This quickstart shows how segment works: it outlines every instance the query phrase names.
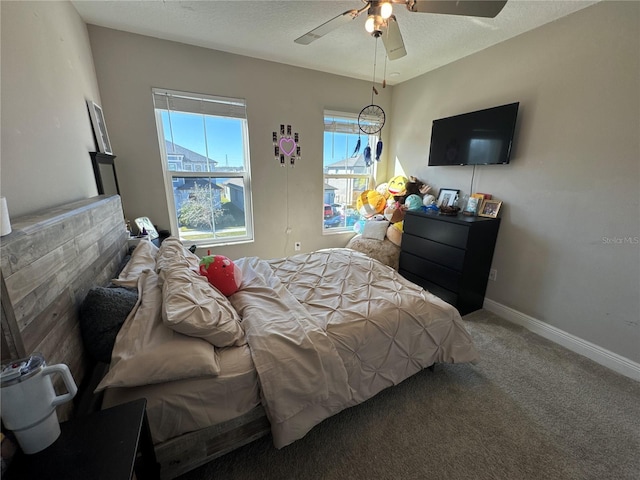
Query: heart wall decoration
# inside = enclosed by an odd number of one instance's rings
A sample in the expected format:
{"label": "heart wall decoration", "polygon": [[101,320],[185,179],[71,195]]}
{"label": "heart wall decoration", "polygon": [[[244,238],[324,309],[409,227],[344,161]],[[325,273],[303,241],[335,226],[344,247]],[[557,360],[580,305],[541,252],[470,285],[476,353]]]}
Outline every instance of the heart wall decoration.
{"label": "heart wall decoration", "polygon": [[289,156],[289,162],[292,167],[295,166],[295,161],[300,159],[301,150],[299,143],[299,135],[296,131],[292,137],[292,127],[289,125],[281,124],[279,133],[274,130],[272,138],[274,147],[274,153],[275,159],[280,161],[281,166],[286,166],[285,158]]}

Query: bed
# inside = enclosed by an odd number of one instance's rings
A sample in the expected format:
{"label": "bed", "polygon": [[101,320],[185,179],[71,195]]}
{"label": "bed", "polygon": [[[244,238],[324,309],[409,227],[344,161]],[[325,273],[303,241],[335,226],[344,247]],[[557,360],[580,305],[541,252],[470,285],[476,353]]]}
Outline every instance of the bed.
{"label": "bed", "polygon": [[[300,438],[327,417],[361,402],[437,362],[472,362],[478,355],[456,309],[400,276],[394,269],[351,249],[330,249],[278,259],[241,258],[234,261],[242,271],[243,282],[239,291],[227,299],[196,272],[199,259],[174,238],[168,238],[158,248],[149,242],[140,242],[127,265],[113,282],[121,287],[137,289],[138,299],[119,331],[112,352],[110,368],[95,390],[104,394],[103,408],[144,396],[147,400],[147,413],[163,478],[172,478],[269,433],[276,448],[283,448]],[[121,239],[114,239],[118,252]]]}

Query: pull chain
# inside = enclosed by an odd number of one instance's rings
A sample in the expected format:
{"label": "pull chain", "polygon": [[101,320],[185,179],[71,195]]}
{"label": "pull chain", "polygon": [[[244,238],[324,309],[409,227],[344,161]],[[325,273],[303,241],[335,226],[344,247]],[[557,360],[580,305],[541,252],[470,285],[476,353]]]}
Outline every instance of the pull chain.
{"label": "pull chain", "polygon": [[374,92],[377,96],[378,93],[375,87],[375,75],[376,67],[377,55],[378,37],[376,37],[375,47],[374,52],[374,67],[373,72],[372,89],[371,100],[371,104],[373,104],[373,102]]}
{"label": "pull chain", "polygon": [[384,68],[383,79],[382,85],[383,89],[386,88],[386,77],[387,59],[387,55],[385,54]]}

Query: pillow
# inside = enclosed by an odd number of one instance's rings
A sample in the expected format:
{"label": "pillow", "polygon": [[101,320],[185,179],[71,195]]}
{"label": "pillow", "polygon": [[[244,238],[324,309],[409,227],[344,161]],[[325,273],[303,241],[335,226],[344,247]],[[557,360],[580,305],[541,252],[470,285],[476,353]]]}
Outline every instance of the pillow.
{"label": "pillow", "polygon": [[79,318],[82,339],[85,349],[95,360],[106,363],[111,362],[111,353],[119,330],[138,300],[138,291],[116,287],[112,288],[100,287],[93,287],[88,292],[80,307]]}
{"label": "pillow", "polygon": [[209,284],[207,278],[192,270],[178,266],[164,271],[163,298],[163,321],[165,325],[182,334],[201,338],[217,347],[223,347],[246,344],[244,332],[240,324],[240,317],[227,298],[216,289]]}
{"label": "pillow", "polygon": [[140,241],[132,253],[131,258],[120,273],[117,279],[113,279],[111,283],[124,287],[136,287],[140,276],[143,271],[148,269],[155,270],[156,266],[156,256],[158,252],[158,248],[151,241]]}
{"label": "pillow", "polygon": [[95,390],[100,391],[108,387],[133,387],[204,376],[217,376],[220,371],[219,361],[214,347],[204,340],[183,335],[165,326],[162,320],[162,293],[158,283],[158,275],[149,269],[140,274],[138,288],[139,300],[117,335],[111,358],[110,370]]}
{"label": "pillow", "polygon": [[159,275],[159,280],[161,287],[165,279],[165,271],[175,267],[181,267],[185,269],[190,269],[198,272],[200,259],[185,247],[179,239],[175,237],[169,237],[163,241],[158,251],[156,259],[156,271]]}
{"label": "pillow", "polygon": [[371,239],[382,240],[385,238],[386,232],[390,222],[384,221],[367,221],[364,226],[362,237]]}

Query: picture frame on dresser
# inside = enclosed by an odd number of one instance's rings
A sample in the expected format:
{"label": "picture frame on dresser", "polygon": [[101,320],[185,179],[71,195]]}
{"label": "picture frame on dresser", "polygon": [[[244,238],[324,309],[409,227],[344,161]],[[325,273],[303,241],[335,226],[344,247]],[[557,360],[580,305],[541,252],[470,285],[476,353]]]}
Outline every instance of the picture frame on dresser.
{"label": "picture frame on dresser", "polygon": [[485,199],[482,203],[481,207],[477,215],[484,217],[497,218],[501,207],[503,202],[499,201],[490,199]]}
{"label": "picture frame on dresser", "polygon": [[437,203],[438,207],[445,206],[454,206],[455,201],[460,191],[459,189],[441,188],[438,195]]}
{"label": "picture frame on dresser", "polygon": [[479,202],[478,198],[473,197],[469,197],[467,202],[464,208],[463,213],[465,215],[474,216],[477,214],[478,210]]}

